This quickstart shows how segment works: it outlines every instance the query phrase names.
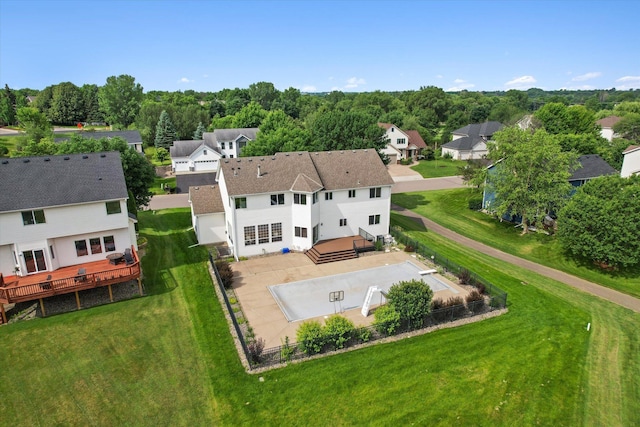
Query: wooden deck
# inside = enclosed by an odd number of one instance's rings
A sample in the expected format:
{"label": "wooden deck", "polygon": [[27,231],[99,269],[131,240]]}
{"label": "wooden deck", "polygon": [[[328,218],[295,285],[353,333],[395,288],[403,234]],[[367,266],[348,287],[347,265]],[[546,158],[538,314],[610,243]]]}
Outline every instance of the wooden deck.
{"label": "wooden deck", "polygon": [[[14,276],[7,276],[3,278],[0,287],[0,304],[22,302],[104,286],[125,282],[139,278],[141,273],[140,264],[137,252],[132,248],[133,263],[129,265],[122,263],[115,265],[111,264],[108,259],[65,267],[52,271],[33,274],[24,277]],[[82,276],[78,274],[80,268],[84,268],[85,272]]]}
{"label": "wooden deck", "polygon": [[365,251],[374,249],[375,245],[371,242],[358,235],[321,241],[315,244],[310,250],[306,251],[306,255],[316,264],[319,264],[357,258],[358,256],[356,251]]}

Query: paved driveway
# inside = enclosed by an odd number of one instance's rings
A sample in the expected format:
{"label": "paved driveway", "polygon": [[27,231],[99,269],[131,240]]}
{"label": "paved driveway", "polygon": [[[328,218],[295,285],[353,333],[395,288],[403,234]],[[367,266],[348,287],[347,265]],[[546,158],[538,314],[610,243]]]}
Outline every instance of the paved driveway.
{"label": "paved driveway", "polygon": [[148,207],[149,209],[154,210],[173,208],[189,207],[188,197],[188,193],[182,193],[180,194],[156,195],[152,197]]}

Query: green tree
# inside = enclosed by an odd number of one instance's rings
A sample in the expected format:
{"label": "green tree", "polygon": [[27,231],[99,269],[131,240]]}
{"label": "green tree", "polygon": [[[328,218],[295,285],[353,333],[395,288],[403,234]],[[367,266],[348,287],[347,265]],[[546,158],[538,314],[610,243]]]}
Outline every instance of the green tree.
{"label": "green tree", "polygon": [[47,116],[52,123],[67,125],[75,124],[84,120],[86,116],[82,91],[71,82],[63,82],[53,87],[52,100]]}
{"label": "green tree", "polygon": [[5,88],[2,94],[0,94],[0,125],[11,125],[16,122],[15,97],[13,93],[5,83]]}
{"label": "green tree", "polygon": [[262,121],[267,115],[268,112],[259,104],[256,102],[252,101],[235,114],[233,120],[233,128],[246,128],[259,127]]}
{"label": "green tree", "polygon": [[301,96],[300,91],[295,88],[291,87],[281,92],[277,100],[274,101],[271,106],[271,109],[280,109],[284,111],[287,115],[295,119],[299,118],[299,108],[298,101]]}
{"label": "green tree", "polygon": [[154,144],[156,148],[163,148],[168,149],[172,144],[177,139],[175,129],[167,112],[163,110],[157,123],[156,128],[155,140]]}
{"label": "green tree", "polygon": [[461,178],[466,185],[475,187],[476,188],[481,188],[485,184],[487,176],[487,169],[485,165],[481,160],[477,159],[469,159],[466,163],[458,168],[458,174],[463,177]]}
{"label": "green tree", "polygon": [[160,147],[158,149],[157,147],[154,157],[154,159],[160,163],[164,162],[169,156],[169,152],[166,148]]}
{"label": "green tree", "polygon": [[20,129],[24,132],[28,141],[40,142],[40,140],[46,137],[53,138],[53,134],[51,125],[44,114],[32,107],[23,107],[17,110],[17,117]]}
{"label": "green tree", "polygon": [[558,237],[563,246],[575,256],[595,263],[603,267],[630,268],[637,268],[640,264],[640,221],[634,220],[640,218],[640,175],[625,179],[615,175],[601,177],[591,180],[581,187],[561,211],[558,217]]}
{"label": "green tree", "polygon": [[[208,110],[198,104],[190,104],[192,105],[187,105],[170,108],[166,108],[175,130],[177,139],[180,140],[187,140],[191,138],[196,130],[199,122],[208,123],[210,119]],[[167,107],[171,107],[169,104]]]}
{"label": "green tree", "polygon": [[409,281],[402,281],[391,286],[387,295],[388,304],[399,314],[401,320],[407,323],[411,329],[423,326],[425,316],[429,314],[433,295],[432,289],[423,281],[414,279]]}
{"label": "green tree", "polygon": [[48,86],[37,94],[36,98],[30,106],[37,109],[47,117],[48,117],[48,111],[51,106],[52,101],[53,97],[53,90],[54,86]]}
{"label": "green tree", "polygon": [[542,130],[537,130],[533,133],[513,127],[504,129],[494,135],[494,140],[488,143],[489,157],[495,164],[495,172],[490,174],[486,185],[495,193],[495,199],[490,208],[499,216],[507,215],[516,215],[522,218],[523,234],[528,233],[528,223],[541,222],[550,211],[559,211],[566,202],[572,188],[568,181],[572,171],[576,168],[577,154],[570,152],[563,152],[560,145],[553,136]]}
{"label": "green tree", "polygon": [[318,114],[310,127],[310,150],[317,151],[326,151],[371,148],[379,151],[386,146],[385,130],[378,125],[375,118],[365,113],[358,111],[329,111]]}
{"label": "green tree", "polygon": [[206,129],[203,123],[201,122],[199,122],[195,132],[194,132],[192,140],[199,140],[203,139],[203,133],[206,132]]}
{"label": "green tree", "polygon": [[85,114],[84,121],[90,123],[99,123],[104,121],[104,116],[100,109],[99,98],[98,99],[99,90],[98,86],[94,84],[86,84],[81,87],[81,90]]}
{"label": "green tree", "polygon": [[640,113],[627,113],[619,122],[614,125],[613,130],[624,138],[635,141],[640,141]]}
{"label": "green tree", "polygon": [[255,102],[262,106],[262,108],[266,110],[270,110],[274,101],[277,100],[280,94],[278,90],[274,87],[273,83],[267,82],[260,82],[249,85],[249,95],[252,102]]}
{"label": "green tree", "polygon": [[108,77],[105,85],[100,88],[98,96],[101,110],[104,112],[105,120],[115,128],[125,129],[134,122],[139,111],[143,96],[143,89],[141,85],[136,83],[134,77],[126,75]]}
{"label": "green tree", "polygon": [[300,151],[309,150],[309,133],[293,119],[287,115],[281,110],[273,110],[267,114],[260,127],[255,140],[246,146],[242,151],[242,156],[261,156],[270,155],[280,152]]}

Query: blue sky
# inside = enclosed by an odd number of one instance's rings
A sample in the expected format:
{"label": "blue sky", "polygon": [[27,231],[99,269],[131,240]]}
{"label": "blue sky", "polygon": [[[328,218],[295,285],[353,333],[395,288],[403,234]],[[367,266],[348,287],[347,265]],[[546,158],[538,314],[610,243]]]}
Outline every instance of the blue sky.
{"label": "blue sky", "polygon": [[218,91],[224,88],[245,88],[258,81],[272,82],[280,91],[292,86],[303,91],[375,91],[415,90],[430,84],[448,90],[503,90],[536,87],[547,90],[574,89],[640,88],[640,31],[638,27],[640,1],[324,1],[121,1],[60,1],[0,0],[0,84],[16,88],[41,88],[69,80],[79,86],[87,83],[103,85],[109,75],[130,74],[147,90],[175,90]]}

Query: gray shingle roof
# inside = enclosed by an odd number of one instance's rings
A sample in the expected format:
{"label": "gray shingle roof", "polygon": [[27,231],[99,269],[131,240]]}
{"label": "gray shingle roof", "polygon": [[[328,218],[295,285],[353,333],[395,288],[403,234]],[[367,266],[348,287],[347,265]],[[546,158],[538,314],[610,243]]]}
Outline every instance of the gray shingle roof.
{"label": "gray shingle roof", "polygon": [[488,139],[495,133],[500,130],[505,126],[499,122],[495,121],[489,121],[482,123],[470,124],[462,128],[456,130],[452,132],[455,135],[460,135],[472,137],[484,137]]}
{"label": "gray shingle roof", "polygon": [[188,157],[199,148],[203,145],[217,152],[218,152],[217,146],[211,141],[203,140],[194,140],[174,141],[172,146],[170,148],[170,157],[173,158],[184,157]]}
{"label": "gray shingle roof", "polygon": [[[392,185],[393,181],[375,149],[325,152],[304,152],[278,153],[272,156],[250,157],[234,159],[223,159],[220,170],[223,174],[228,192],[232,196],[291,191],[315,192],[323,188],[329,191],[341,189],[348,189]],[[258,166],[260,166],[260,175],[258,178]]]}
{"label": "gray shingle roof", "polygon": [[223,142],[231,141],[235,141],[239,136],[243,135],[250,140],[256,140],[256,135],[259,129],[257,128],[234,128],[232,129],[217,129],[211,133],[207,132],[203,133],[203,137],[207,140],[206,135],[210,134],[214,141]]}
{"label": "gray shingle roof", "polygon": [[218,185],[206,185],[204,186],[195,186],[189,187],[189,196],[193,209],[194,215],[198,215],[224,212],[224,208],[219,187]]}
{"label": "gray shingle roof", "polygon": [[456,149],[457,150],[466,151],[470,150],[474,147],[479,143],[484,141],[484,139],[478,136],[473,137],[466,136],[459,138],[442,145],[442,148]]}
{"label": "gray shingle roof", "polygon": [[110,200],[126,199],[128,195],[119,151],[102,153],[72,154],[57,156],[29,157],[2,159],[0,164],[0,212],[5,212]]}
{"label": "gray shingle roof", "polygon": [[[107,138],[120,137],[127,141],[130,144],[141,144],[142,140],[141,136],[138,130],[127,130],[125,131],[88,131],[78,132],[78,135],[82,136],[86,138],[96,139]],[[60,142],[68,140],[70,138],[56,138],[55,141]]]}
{"label": "gray shingle roof", "polygon": [[594,178],[606,175],[618,174],[619,173],[598,155],[592,154],[590,155],[586,155],[580,156],[578,160],[580,167],[575,171],[569,179],[569,181],[581,180]]}

